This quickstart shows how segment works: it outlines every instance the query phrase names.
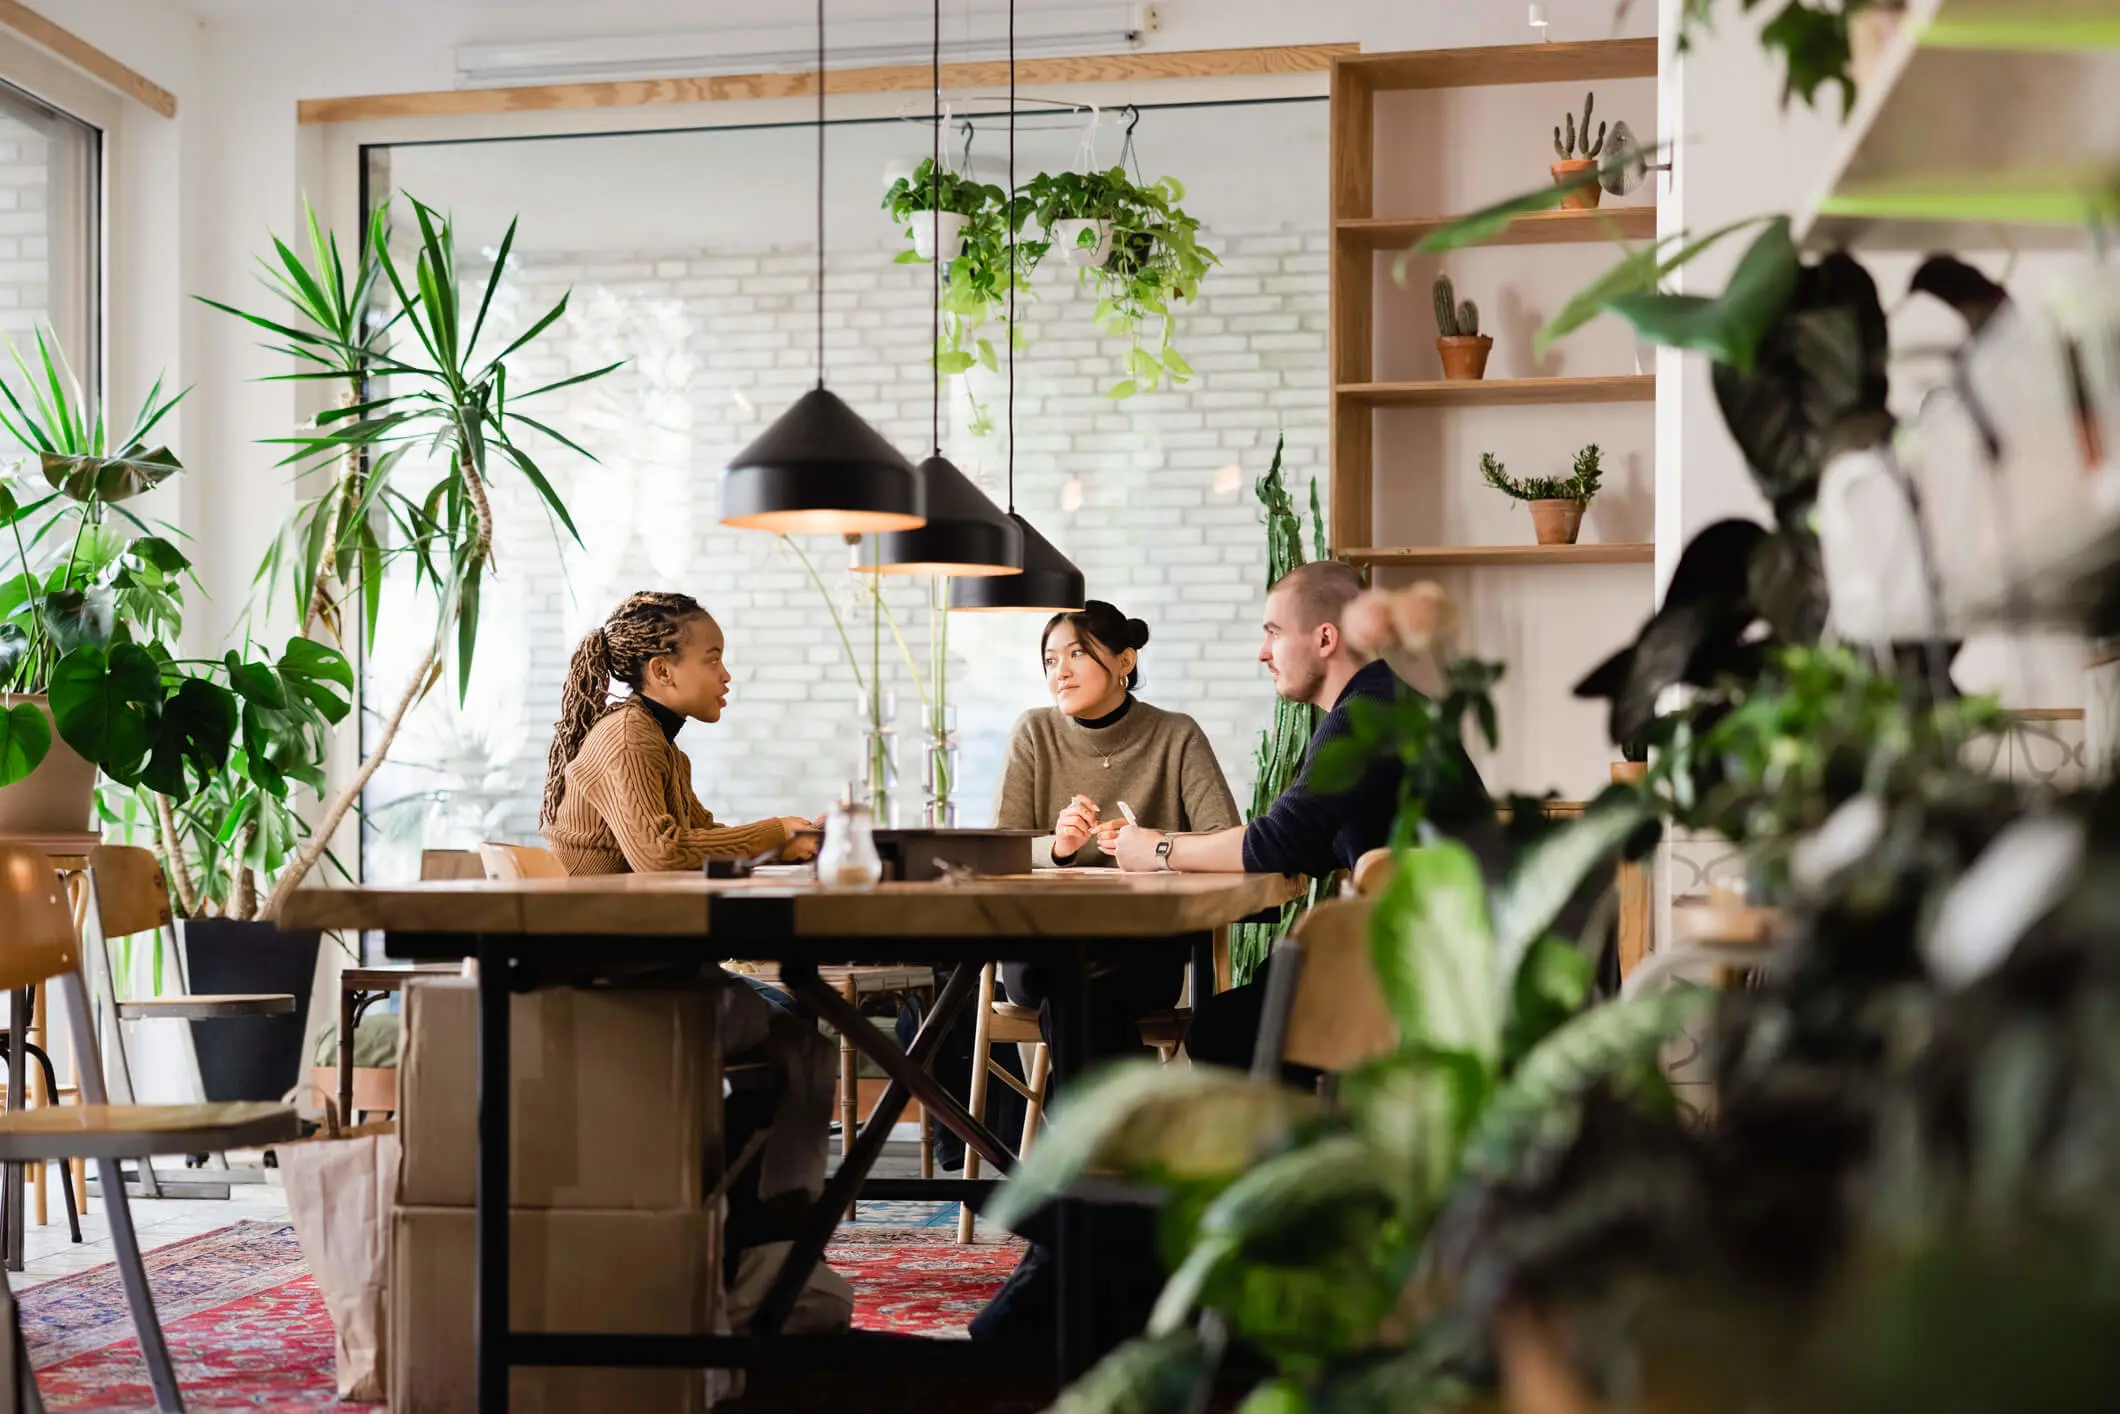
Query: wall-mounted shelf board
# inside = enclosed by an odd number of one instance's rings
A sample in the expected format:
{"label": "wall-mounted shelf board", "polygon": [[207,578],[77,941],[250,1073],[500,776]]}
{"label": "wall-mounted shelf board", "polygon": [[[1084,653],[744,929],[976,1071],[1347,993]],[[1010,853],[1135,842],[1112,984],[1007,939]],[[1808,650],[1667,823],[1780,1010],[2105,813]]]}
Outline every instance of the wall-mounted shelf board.
{"label": "wall-mounted shelf board", "polygon": [[1394,568],[1434,568],[1494,566],[1650,564],[1654,559],[1654,545],[1649,543],[1581,543],[1573,545],[1506,545],[1430,547],[1376,547],[1343,549],[1339,553],[1351,564]]}
{"label": "wall-mounted shelf board", "polygon": [[[1594,243],[1654,238],[1658,226],[1654,204],[1608,207],[1587,211],[1558,211],[1531,213],[1514,219],[1501,233],[1480,244],[1492,246]],[[1392,250],[1409,248],[1421,239],[1461,218],[1452,216],[1402,218],[1354,218],[1335,221],[1335,234],[1339,241],[1359,249]]]}
{"label": "wall-mounted shelf board", "polygon": [[1545,405],[1653,401],[1657,392],[1655,374],[1592,377],[1460,380],[1340,384],[1335,391],[1341,400],[1378,407],[1463,407],[1513,405]]}
{"label": "wall-mounted shelf board", "polygon": [[2120,216],[2120,0],[1915,0],[1866,84],[1812,201],[1799,218],[1800,235],[1813,250],[1843,246],[1895,250],[2081,247],[2087,222]]}
{"label": "wall-mounted shelf board", "polygon": [[1335,62],[1335,83],[1354,81],[1372,92],[1646,78],[1657,76],[1659,47],[1656,38],[1633,39],[1367,54],[1343,58]]}

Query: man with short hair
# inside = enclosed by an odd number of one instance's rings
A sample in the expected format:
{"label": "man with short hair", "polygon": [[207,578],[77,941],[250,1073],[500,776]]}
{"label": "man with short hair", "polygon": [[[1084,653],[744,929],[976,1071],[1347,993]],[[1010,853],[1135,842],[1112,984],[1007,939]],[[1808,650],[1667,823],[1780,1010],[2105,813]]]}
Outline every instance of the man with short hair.
{"label": "man with short hair", "polygon": [[[1303,771],[1265,813],[1244,826],[1207,835],[1169,836],[1130,825],[1118,834],[1115,850],[1122,869],[1303,874],[1318,878],[1353,868],[1364,853],[1388,844],[1399,808],[1404,766],[1393,756],[1374,761],[1351,790],[1335,795],[1312,792],[1307,781],[1323,745],[1351,732],[1349,704],[1363,697],[1387,704],[1415,691],[1380,660],[1370,660],[1344,637],[1340,622],[1349,604],[1365,589],[1358,571],[1341,561],[1320,561],[1298,567],[1272,586],[1266,605],[1263,642],[1259,654],[1282,697],[1326,710],[1307,748]],[[1185,1044],[1194,1062],[1241,1068],[1249,1066],[1262,1022],[1265,988],[1261,979],[1196,1003]],[[1494,810],[1479,773],[1460,743],[1450,744],[1458,759],[1452,787],[1425,802],[1428,821],[1445,832],[1492,828]],[[1294,1084],[1316,1079],[1284,1070]]]}
{"label": "man with short hair", "polygon": [[[1340,621],[1348,605],[1365,589],[1357,569],[1341,561],[1320,561],[1297,567],[1273,586],[1266,601],[1264,637],[1259,653],[1281,697],[1326,710],[1306,750],[1304,771],[1264,814],[1242,827],[1204,835],[1170,836],[1132,826],[1117,835],[1117,857],[1124,870],[1305,874],[1320,878],[1340,869],[1351,870],[1363,854],[1388,843],[1399,806],[1402,766],[1395,758],[1375,761],[1351,790],[1339,795],[1314,794],[1307,786],[1309,772],[1323,745],[1350,732],[1349,705],[1360,697],[1388,703],[1416,690],[1402,682],[1382,660],[1370,660],[1345,639]],[[1476,767],[1458,744],[1457,784],[1445,797],[1427,801],[1429,820],[1444,829],[1492,816],[1492,807]]]}

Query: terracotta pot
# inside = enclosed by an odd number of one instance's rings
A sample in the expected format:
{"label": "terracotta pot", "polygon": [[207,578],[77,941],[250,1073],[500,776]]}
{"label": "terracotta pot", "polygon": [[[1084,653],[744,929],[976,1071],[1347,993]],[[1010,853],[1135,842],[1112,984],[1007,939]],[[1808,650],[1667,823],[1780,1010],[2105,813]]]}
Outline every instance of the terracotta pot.
{"label": "terracotta pot", "polygon": [[[1603,191],[1601,185],[1593,181],[1570,192],[1563,200],[1562,210],[1588,210],[1599,208]],[[1599,165],[1597,160],[1584,158],[1558,161],[1551,165],[1551,174],[1556,184],[1564,184],[1586,173],[1595,173]]]}
{"label": "terracotta pot", "polygon": [[1439,336],[1437,346],[1446,381],[1475,381],[1483,379],[1493,342],[1490,335],[1464,336]]}
{"label": "terracotta pot", "polygon": [[1572,545],[1576,542],[1587,502],[1563,499],[1532,500],[1529,505],[1538,545]]}
{"label": "terracotta pot", "polygon": [[[95,766],[82,758],[52,729],[50,751],[27,778],[0,789],[0,833],[78,833],[92,829],[93,795],[97,772]],[[4,698],[4,706],[28,702],[42,709],[49,723],[49,707],[45,694],[10,694]]]}

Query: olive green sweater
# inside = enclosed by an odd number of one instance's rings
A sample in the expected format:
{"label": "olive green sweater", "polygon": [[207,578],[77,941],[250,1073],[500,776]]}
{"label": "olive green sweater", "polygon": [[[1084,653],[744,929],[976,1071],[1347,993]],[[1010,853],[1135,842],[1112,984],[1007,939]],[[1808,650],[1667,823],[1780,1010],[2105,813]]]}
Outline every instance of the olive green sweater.
{"label": "olive green sweater", "polygon": [[[1014,731],[996,810],[996,826],[1005,829],[1037,829],[1044,833],[1034,851],[1037,864],[1052,865],[1052,833],[1061,812],[1078,793],[1097,802],[1100,821],[1121,819],[1120,801],[1130,806],[1141,826],[1164,832],[1214,832],[1243,823],[1208,739],[1193,719],[1135,699],[1118,722],[1092,729],[1052,707],[1025,712]],[[1068,864],[1108,866],[1115,863],[1091,840]]]}

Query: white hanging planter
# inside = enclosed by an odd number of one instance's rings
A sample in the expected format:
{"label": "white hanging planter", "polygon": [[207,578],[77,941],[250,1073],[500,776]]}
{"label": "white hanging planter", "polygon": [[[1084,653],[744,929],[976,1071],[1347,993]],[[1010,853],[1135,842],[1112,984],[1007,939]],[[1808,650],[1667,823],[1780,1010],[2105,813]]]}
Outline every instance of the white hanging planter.
{"label": "white hanging planter", "polygon": [[945,261],[953,259],[962,253],[965,243],[965,232],[969,224],[969,218],[961,214],[946,212],[941,213],[919,212],[911,220],[915,252],[923,260],[934,260],[938,241]]}
{"label": "white hanging planter", "polygon": [[1847,641],[1883,648],[1897,642],[1917,642],[1940,632],[1947,637],[1957,629],[1946,604],[1940,624],[1925,571],[1918,514],[1882,447],[1841,452],[1827,465],[1821,477],[1817,505],[1817,526],[1833,630]]}
{"label": "white hanging planter", "polygon": [[1113,242],[1113,223],[1109,220],[1068,219],[1055,222],[1051,231],[1052,246],[1063,254],[1068,264],[1077,267],[1100,267],[1109,257]]}

